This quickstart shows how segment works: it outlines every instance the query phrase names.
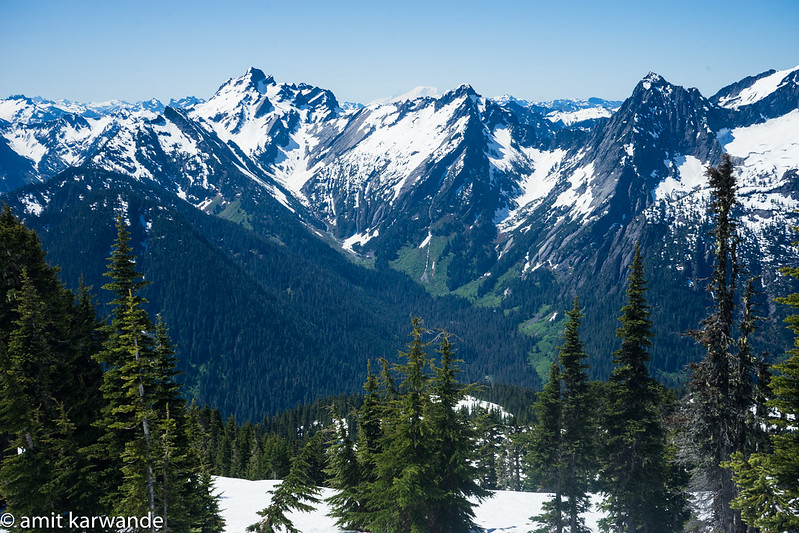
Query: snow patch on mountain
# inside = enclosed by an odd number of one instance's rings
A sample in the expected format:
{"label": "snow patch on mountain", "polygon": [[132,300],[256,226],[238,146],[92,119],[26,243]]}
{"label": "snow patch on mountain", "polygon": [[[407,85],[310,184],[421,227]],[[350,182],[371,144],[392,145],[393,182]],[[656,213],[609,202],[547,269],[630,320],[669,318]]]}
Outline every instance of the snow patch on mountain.
{"label": "snow patch on mountain", "polygon": [[472,413],[478,409],[499,414],[504,419],[509,419],[512,415],[501,406],[495,403],[490,402],[478,399],[472,396],[466,395],[456,404],[455,409],[458,410],[465,409],[468,413]]}
{"label": "snow patch on mountain", "polygon": [[560,166],[567,152],[561,149],[550,151],[543,151],[530,148],[527,152],[533,162],[533,173],[521,177],[518,185],[522,193],[513,200],[517,207],[509,211],[504,223],[500,224],[502,230],[509,231],[516,229],[526,219],[522,216],[541,202],[552,190],[560,178],[560,174],[554,171]]}
{"label": "snow patch on mountain", "polygon": [[437,88],[426,86],[418,86],[406,93],[396,96],[374,100],[369,105],[379,104],[380,105],[393,103],[397,103],[410,100],[414,100],[420,98],[437,98],[441,96]]}
{"label": "snow patch on mountain", "polygon": [[570,187],[558,196],[552,207],[564,207],[569,208],[572,218],[583,218],[591,212],[591,207],[594,197],[590,185],[590,181],[594,175],[594,163],[591,162],[574,170],[569,176]]}
{"label": "snow patch on mountain", "polygon": [[672,159],[664,161],[664,165],[673,170],[676,176],[670,176],[663,180],[652,193],[656,200],[663,200],[676,194],[685,194],[695,189],[704,185],[707,181],[705,175],[706,166],[697,157],[690,156],[676,156]]}
{"label": "snow patch on mountain", "polygon": [[612,117],[613,111],[604,107],[596,106],[598,107],[591,107],[574,111],[552,111],[544,117],[552,123],[560,123],[567,127],[577,123],[591,120]]}
{"label": "snow patch on mountain", "polygon": [[353,247],[357,244],[361,246],[365,245],[368,241],[378,236],[379,236],[379,231],[380,230],[376,229],[370,232],[368,231],[356,234],[344,240],[342,244],[342,248],[350,252],[354,252]]}
{"label": "snow patch on mountain", "polygon": [[796,170],[799,165],[799,110],[795,110],[780,117],[771,119],[765,122],[731,130],[723,138],[725,150],[731,155],[744,158],[743,166],[747,173],[766,178],[771,177],[778,179],[782,177],[784,173],[790,170]]}
{"label": "snow patch on mountain", "polygon": [[28,194],[21,198],[20,201],[24,205],[26,213],[38,216],[42,214],[44,207],[39,201],[39,200],[32,195]]}
{"label": "snow patch on mountain", "polygon": [[9,146],[13,151],[22,156],[33,161],[35,165],[39,164],[48,151],[47,147],[43,145],[35,135],[35,130],[27,128],[16,128],[2,135],[9,141]]}
{"label": "snow patch on mountain", "polygon": [[757,102],[765,98],[777,90],[788,75],[797,70],[799,66],[790,69],[779,71],[755,81],[751,86],[743,89],[737,94],[720,98],[718,104],[719,106],[731,109],[737,109]]}

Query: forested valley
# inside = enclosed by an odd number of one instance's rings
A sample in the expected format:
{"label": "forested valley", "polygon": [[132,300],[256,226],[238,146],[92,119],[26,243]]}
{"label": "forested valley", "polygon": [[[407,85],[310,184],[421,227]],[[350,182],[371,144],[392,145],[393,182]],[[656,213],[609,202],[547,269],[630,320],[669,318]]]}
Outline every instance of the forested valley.
{"label": "forested valley", "polygon": [[[614,349],[607,354],[611,369],[607,381],[591,380],[585,349],[585,311],[575,296],[545,380],[539,391],[501,384],[470,386],[459,372],[458,337],[421,317],[411,317],[406,331],[394,333],[408,341],[396,357],[376,353],[367,367],[363,391],[256,417],[223,416],[218,406],[196,406],[183,396],[168,323],[149,314],[142,294],[149,282],[138,272],[128,226],[120,215],[116,220],[117,237],[105,273],[111,317],[101,320],[89,289],[66,290],[55,267],[47,263],[37,236],[6,207],[0,216],[0,498],[7,511],[21,516],[72,513],[88,516],[158,516],[161,531],[222,531],[224,527],[213,488],[213,476],[282,480],[252,531],[296,531],[288,511],[303,511],[319,501],[319,485],[337,490],[328,503],[341,529],[376,532],[398,531],[463,532],[477,530],[472,507],[496,489],[544,491],[552,496],[536,519],[539,532],[583,532],[589,493],[602,493],[605,532],[717,531],[726,533],[799,531],[799,294],[785,294],[778,302],[794,309],[787,322],[798,343],[784,354],[755,354],[749,340],[762,324],[756,303],[760,284],[740,261],[735,172],[728,156],[719,166],[708,168],[715,249],[713,269],[706,283],[710,304],[707,315],[687,334],[702,353],[683,388],[668,388],[651,376],[647,365],[655,338],[646,288],[659,273],[646,271],[640,249],[633,250]],[[270,370],[253,368],[253,387]],[[785,276],[799,277],[799,266],[782,269]],[[503,407],[484,408],[477,398]],[[299,368],[295,379],[307,378]]]}

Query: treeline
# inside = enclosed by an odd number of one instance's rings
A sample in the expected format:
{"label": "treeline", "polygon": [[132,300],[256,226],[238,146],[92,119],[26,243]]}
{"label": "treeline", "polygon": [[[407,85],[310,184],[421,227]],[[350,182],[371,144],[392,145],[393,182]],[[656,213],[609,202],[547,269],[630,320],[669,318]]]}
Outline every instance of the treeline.
{"label": "treeline", "polygon": [[53,521],[28,524],[20,517],[83,517],[77,524],[81,530],[97,529],[82,522],[93,517],[105,517],[103,530],[202,532],[219,532],[223,527],[211,483],[210,470],[202,457],[197,428],[192,423],[176,382],[175,356],[163,321],[153,322],[143,308],[144,301],[138,293],[147,284],[136,270],[128,232],[121,218],[117,219],[118,238],[108,264],[106,289],[112,293],[112,315],[107,324],[99,321],[89,293],[84,286],[76,295],[60,283],[57,269],[47,264],[37,235],[23,226],[6,205],[0,216],[0,444],[0,500],[9,513],[23,520],[15,525],[22,531],[45,531],[58,529]]}
{"label": "treeline", "polygon": [[[603,494],[602,531],[637,532],[713,531],[726,533],[799,531],[799,349],[792,350],[787,361],[769,368],[765,354],[754,354],[749,340],[760,324],[754,303],[758,280],[748,277],[737,253],[736,184],[731,161],[726,157],[719,167],[709,169],[715,260],[707,289],[713,302],[699,328],[688,333],[706,353],[703,360],[691,366],[689,382],[681,398],[652,378],[648,368],[654,337],[642,255],[636,245],[617,333],[620,345],[613,354],[610,378],[603,382],[590,381],[581,330],[583,310],[575,297],[546,385],[531,404],[535,419],[528,425],[495,414],[470,418],[454,408],[466,390],[455,381],[448,334],[441,333],[438,364],[426,356],[422,325],[415,320],[411,342],[398,365],[382,360],[379,377],[369,373],[363,403],[350,418],[336,418],[326,431],[309,438],[291,463],[255,531],[294,530],[287,512],[307,510],[318,501],[319,463],[325,463],[326,485],[338,490],[328,501],[340,527],[368,531],[474,531],[472,509],[489,488],[522,488],[553,493],[540,514],[533,517],[540,533],[583,533],[590,492]],[[701,497],[698,503],[706,512],[691,512],[691,495]],[[799,343],[799,314],[788,319]],[[799,308],[799,293],[779,300]],[[799,267],[784,269],[785,274],[799,277]]]}
{"label": "treeline", "polygon": [[[234,413],[238,420],[256,422],[269,415],[336,394],[358,392],[365,377],[366,360],[392,356],[404,343],[402,335],[409,315],[420,316],[458,336],[464,374],[469,381],[508,382],[532,388],[540,387],[539,377],[521,355],[530,351],[535,342],[517,330],[517,320],[453,296],[435,298],[404,274],[389,268],[381,270],[356,265],[297,221],[242,197],[241,208],[252,215],[252,231],[234,222],[206,214],[147,182],[135,182],[124,176],[88,169],[71,169],[44,184],[20,191],[21,197],[45,187],[50,201],[39,216],[27,216],[24,221],[39,233],[52,262],[61,266],[64,283],[76,288],[82,275],[88,285],[100,288],[105,282],[103,260],[115,239],[114,213],[123,210],[130,223],[131,243],[139,269],[151,283],[141,291],[150,314],[162,313],[175,343],[187,397],[219,409],[225,418]],[[110,312],[108,291],[97,291],[101,317]],[[18,213],[24,213],[24,203],[9,197]]]}

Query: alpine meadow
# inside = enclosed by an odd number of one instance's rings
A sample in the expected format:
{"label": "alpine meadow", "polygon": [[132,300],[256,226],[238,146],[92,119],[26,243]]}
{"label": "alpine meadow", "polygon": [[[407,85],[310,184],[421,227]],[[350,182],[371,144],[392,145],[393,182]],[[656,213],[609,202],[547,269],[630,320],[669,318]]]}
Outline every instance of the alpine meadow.
{"label": "alpine meadow", "polygon": [[89,103],[14,95],[0,101],[0,527],[8,531],[75,531],[209,533],[346,531],[458,533],[501,531],[508,533],[799,533],[799,73],[799,67],[751,75],[707,97],[650,71],[623,101],[600,99],[539,101],[483,96],[467,83],[441,93],[423,90],[367,104],[339,101],[332,91],[304,83],[280,82],[255,67],[223,83],[209,99]]}

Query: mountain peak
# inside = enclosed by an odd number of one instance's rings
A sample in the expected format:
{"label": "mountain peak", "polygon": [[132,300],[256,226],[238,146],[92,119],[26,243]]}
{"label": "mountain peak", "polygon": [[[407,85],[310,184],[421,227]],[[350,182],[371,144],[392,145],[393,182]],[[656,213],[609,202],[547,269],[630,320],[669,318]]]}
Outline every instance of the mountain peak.
{"label": "mountain peak", "polygon": [[668,85],[668,82],[660,75],[654,72],[649,72],[641,81],[638,85],[643,86],[644,90],[649,90],[653,86],[657,86]]}
{"label": "mountain peak", "polygon": [[276,83],[272,75],[267,76],[263,71],[254,67],[250,67],[245,74],[243,78],[246,80],[260,92],[264,92],[264,88],[271,85],[275,85]]}

